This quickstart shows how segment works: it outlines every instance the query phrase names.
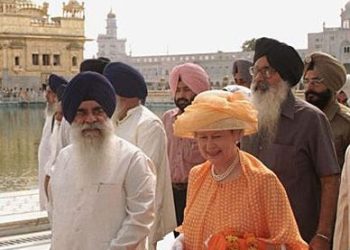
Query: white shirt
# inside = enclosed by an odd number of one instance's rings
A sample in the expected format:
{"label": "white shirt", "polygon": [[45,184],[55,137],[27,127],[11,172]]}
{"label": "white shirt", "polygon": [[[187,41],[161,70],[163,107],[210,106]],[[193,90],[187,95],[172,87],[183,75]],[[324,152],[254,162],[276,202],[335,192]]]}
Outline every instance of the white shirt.
{"label": "white shirt", "polygon": [[61,122],[59,122],[55,120],[50,140],[50,156],[45,166],[45,174],[49,176],[51,176],[52,172],[52,166],[53,166],[60,151],[62,149],[70,144],[70,124],[63,118]]}
{"label": "white shirt", "polygon": [[52,250],[123,250],[139,243],[143,244],[146,237],[149,233],[154,217],[155,176],[152,171],[151,161],[137,148],[126,141],[115,136],[113,140],[113,146],[117,156],[106,165],[100,166],[99,174],[90,184],[78,185],[77,178],[79,168],[74,161],[74,145],[70,145],[61,150],[54,165],[50,183],[50,199],[52,207]]}
{"label": "white shirt", "polygon": [[59,137],[61,141],[60,141],[62,148],[59,149],[61,149],[65,147],[70,144],[70,125],[68,121],[63,117],[61,123],[61,129]]}
{"label": "white shirt", "polygon": [[338,200],[338,204],[336,220],[333,243],[333,250],[349,250],[350,248],[350,189],[350,144],[346,151],[345,155],[345,159],[342,171],[340,187]]}
{"label": "white shirt", "polygon": [[40,142],[38,149],[38,175],[39,197],[40,210],[45,210],[47,201],[45,192],[44,188],[45,172],[45,167],[48,162],[50,158],[51,152],[51,147],[50,143],[52,130],[53,114],[51,115],[46,115],[45,122],[43,127],[42,134]]}
{"label": "white shirt", "polygon": [[156,168],[157,177],[156,196],[156,218],[150,234],[150,243],[154,243],[160,240],[168,233],[174,230],[177,225],[173,197],[171,182],[170,172],[167,154],[167,140],[166,135],[162,121],[152,112],[143,105],[140,105],[127,111],[127,115],[122,120],[117,122],[116,127],[116,134],[137,146],[152,160]]}

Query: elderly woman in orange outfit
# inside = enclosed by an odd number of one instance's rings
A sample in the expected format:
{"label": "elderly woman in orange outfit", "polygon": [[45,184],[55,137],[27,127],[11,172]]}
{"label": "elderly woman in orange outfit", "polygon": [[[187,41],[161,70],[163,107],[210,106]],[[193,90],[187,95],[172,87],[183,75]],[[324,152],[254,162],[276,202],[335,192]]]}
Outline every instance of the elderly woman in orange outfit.
{"label": "elderly woman in orange outfit", "polygon": [[172,249],[196,250],[207,249],[213,250],[242,249],[308,249],[307,244],[302,240],[285,191],[275,174],[266,167],[257,159],[251,155],[240,150],[236,144],[242,136],[257,132],[257,112],[241,92],[232,93],[220,90],[209,90],[197,95],[191,105],[186,108],[184,113],[177,118],[174,125],[174,134],[181,137],[194,138],[198,141],[200,152],[207,161],[193,168],[190,173],[185,215],[183,224],[177,229],[181,233],[174,243]]}

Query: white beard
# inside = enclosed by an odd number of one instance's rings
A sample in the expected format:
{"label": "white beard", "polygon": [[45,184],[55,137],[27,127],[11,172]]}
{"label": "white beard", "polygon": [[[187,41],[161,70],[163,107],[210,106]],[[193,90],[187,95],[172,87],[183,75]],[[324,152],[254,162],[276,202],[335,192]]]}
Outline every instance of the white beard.
{"label": "white beard", "polygon": [[113,151],[115,149],[112,145],[114,141],[114,126],[112,121],[109,119],[104,123],[96,123],[91,126],[99,128],[101,132],[99,136],[89,136],[83,135],[82,130],[88,126],[86,125],[78,125],[73,123],[71,129],[71,135],[72,143],[74,147],[74,151],[73,156],[74,167],[77,172],[77,186],[84,186],[93,183],[98,180],[100,173],[101,168],[105,167],[106,165],[110,165],[117,153]]}
{"label": "white beard", "polygon": [[121,97],[117,95],[116,97],[117,101],[117,103],[116,108],[112,117],[112,120],[116,123],[117,123],[125,118],[129,110],[130,110],[140,105],[141,105],[141,101],[136,97],[127,98],[125,97]]}
{"label": "white beard", "polygon": [[[278,87],[273,87],[266,83],[257,83],[253,82],[251,86],[252,94],[252,101],[256,108],[258,112],[258,128],[259,134],[269,142],[271,143],[275,138],[277,132],[280,116],[282,103],[286,100],[288,93],[290,88],[287,82],[281,81],[278,85]],[[262,84],[262,86],[258,85]]]}
{"label": "white beard", "polygon": [[123,119],[126,115],[129,108],[125,99],[126,98],[122,98],[118,96],[116,97],[117,101],[117,104],[115,110],[113,114],[112,119],[115,123],[117,123]]}
{"label": "white beard", "polygon": [[123,114],[126,114],[127,110],[119,108],[118,109],[118,105],[117,105],[115,110],[112,116],[112,122],[113,120],[114,124],[118,124],[118,122],[119,122],[126,116]]}
{"label": "white beard", "polygon": [[48,103],[48,101],[45,109],[45,114],[46,116],[50,116],[54,115],[55,111],[55,103]]}

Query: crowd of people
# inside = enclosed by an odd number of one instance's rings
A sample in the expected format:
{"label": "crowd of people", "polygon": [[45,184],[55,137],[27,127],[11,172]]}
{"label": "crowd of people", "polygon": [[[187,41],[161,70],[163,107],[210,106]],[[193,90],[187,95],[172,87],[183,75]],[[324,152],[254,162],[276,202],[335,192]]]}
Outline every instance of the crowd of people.
{"label": "crowd of people", "polygon": [[[111,62],[106,58],[89,59],[82,62],[79,73],[69,81],[55,74],[50,75],[46,92],[47,103],[45,123],[38,152],[39,166],[40,205],[43,210],[47,210],[52,230],[51,250],[90,250],[157,249],[157,243],[170,233],[175,235],[172,250],[287,249],[350,250],[350,109],[347,105],[346,70],[339,60],[326,53],[315,52],[302,59],[292,46],[271,38],[257,38],[253,61],[239,60],[233,61],[232,74],[235,83],[220,90],[211,90],[209,76],[199,64],[186,63],[175,66],[169,74],[169,86],[176,108],[166,111],[160,119],[144,105],[148,94],[147,85],[141,73],[131,66],[122,62]],[[305,88],[305,101],[295,97],[292,88],[302,80]]]}
{"label": "crowd of people", "polygon": [[44,101],[44,97],[43,99],[45,89],[41,88],[38,88],[40,89],[36,90],[32,88],[21,88],[16,87],[12,88],[0,88],[0,101],[10,101],[29,102],[33,102]]}

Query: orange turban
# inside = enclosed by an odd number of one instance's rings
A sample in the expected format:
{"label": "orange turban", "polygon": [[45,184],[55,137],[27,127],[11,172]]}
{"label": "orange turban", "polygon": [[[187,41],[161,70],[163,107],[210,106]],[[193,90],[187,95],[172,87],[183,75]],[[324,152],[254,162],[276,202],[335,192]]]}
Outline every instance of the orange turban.
{"label": "orange turban", "polygon": [[171,92],[174,97],[175,95],[177,85],[180,80],[186,84],[193,92],[197,94],[206,90],[210,90],[209,76],[202,67],[196,64],[190,63],[186,63],[179,65],[175,66],[170,73],[169,78],[169,83]]}
{"label": "orange turban", "polygon": [[251,134],[257,132],[257,112],[253,107],[250,101],[246,98],[244,94],[239,92],[232,93],[221,90],[211,90],[200,93],[196,96],[191,105],[186,108],[184,113],[178,116],[174,124],[174,132],[175,136],[193,138],[195,132],[213,130],[233,130],[242,129],[245,135]]}

